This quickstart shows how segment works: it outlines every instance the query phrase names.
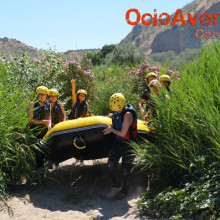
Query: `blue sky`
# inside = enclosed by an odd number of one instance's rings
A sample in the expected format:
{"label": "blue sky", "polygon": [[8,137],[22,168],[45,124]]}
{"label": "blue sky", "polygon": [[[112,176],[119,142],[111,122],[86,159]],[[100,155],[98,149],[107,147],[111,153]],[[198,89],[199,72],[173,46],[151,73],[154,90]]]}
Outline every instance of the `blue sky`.
{"label": "blue sky", "polygon": [[26,44],[39,49],[47,49],[52,48],[59,52],[63,52],[68,50],[102,48],[105,44],[117,44],[131,31],[133,26],[127,24],[125,17],[127,10],[134,8],[138,9],[141,14],[148,13],[154,14],[154,9],[157,9],[158,15],[163,12],[170,14],[174,13],[178,9],[192,2],[192,0],[134,0],[113,0],[109,1],[99,0],[40,0],[36,1],[24,0],[1,0],[0,27],[0,38],[6,37],[16,39]]}

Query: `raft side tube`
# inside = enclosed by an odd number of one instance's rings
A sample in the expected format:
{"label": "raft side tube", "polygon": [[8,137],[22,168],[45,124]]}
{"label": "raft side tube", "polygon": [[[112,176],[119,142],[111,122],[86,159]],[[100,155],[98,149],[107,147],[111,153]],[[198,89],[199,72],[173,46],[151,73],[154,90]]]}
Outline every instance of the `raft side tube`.
{"label": "raft side tube", "polygon": [[[101,116],[90,116],[92,117],[80,118],[71,120],[63,122],[61,122],[53,127],[44,137],[43,140],[49,149],[48,158],[55,162],[60,162],[64,161],[73,157],[77,159],[85,160],[105,158],[108,157],[109,152],[112,145],[114,143],[115,137],[112,133],[107,135],[103,135],[103,131],[107,126],[112,124],[112,119],[107,117]],[[138,119],[137,127],[139,136],[144,136],[149,133],[149,129],[144,121]]]}
{"label": "raft side tube", "polygon": [[62,122],[61,122],[57,124],[49,131],[47,133],[43,138],[43,140],[44,140],[53,133],[57,131],[66,130],[74,128],[82,127],[91,125],[100,124],[106,124],[111,125],[112,123],[112,119],[108,117],[102,116],[89,116],[91,117],[87,117],[75,119],[69,120]]}
{"label": "raft side tube", "polygon": [[114,143],[114,138],[113,134],[103,135],[103,130],[108,126],[104,124],[97,124],[99,125],[88,126],[80,128],[68,129],[69,130],[55,132],[49,136],[46,140],[46,144],[50,151],[49,156],[48,154],[49,159],[53,161],[60,162],[64,161],[73,157],[77,159],[85,160],[105,158],[108,157],[111,145]]}

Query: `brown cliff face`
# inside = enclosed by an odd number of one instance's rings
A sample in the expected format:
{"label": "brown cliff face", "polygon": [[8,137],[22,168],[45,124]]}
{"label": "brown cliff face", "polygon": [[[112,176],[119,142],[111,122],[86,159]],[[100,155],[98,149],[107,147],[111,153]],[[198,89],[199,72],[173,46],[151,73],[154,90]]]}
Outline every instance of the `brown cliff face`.
{"label": "brown cliff face", "polygon": [[[213,25],[213,13],[220,14],[220,0],[198,0],[188,5],[182,9],[183,14],[186,21],[186,25],[182,25],[182,22],[178,22],[172,26],[171,24],[173,20],[174,15],[171,15],[170,23],[167,25],[161,25],[158,20],[158,25],[154,26],[153,25],[147,26],[142,25],[144,24],[139,24],[135,27],[132,30],[125,39],[122,40],[121,43],[130,43],[134,44],[142,51],[148,54],[165,51],[172,50],[178,53],[188,48],[200,48],[202,41],[206,38],[203,36],[200,40],[196,36],[196,32],[198,37],[200,37],[207,32],[211,32],[216,38],[218,34],[213,32],[220,32],[220,15],[217,19],[217,25]],[[202,25],[200,21],[200,17],[203,13],[207,13],[211,15],[212,19],[212,23],[207,26]],[[195,13],[198,13],[198,17],[196,21],[196,25],[191,25],[188,17],[188,13],[192,13],[192,18],[194,18]],[[202,30],[204,32],[197,32],[198,30]]]}
{"label": "brown cliff face", "polygon": [[14,39],[10,39],[6,37],[4,38],[0,38],[0,53],[4,56],[8,58],[12,57],[21,56],[24,50],[28,53],[30,57],[37,57],[35,56],[39,55],[40,51],[19,41]]}
{"label": "brown cliff face", "polygon": [[[31,58],[38,56],[43,56],[42,50],[39,50],[30,46],[27,45],[15,39],[11,39],[6,37],[4,38],[0,38],[0,55],[2,55],[6,57],[6,58],[17,57],[15,56],[19,57],[22,56],[23,52],[23,50],[25,50],[28,56]],[[92,53],[97,52],[100,50],[98,49],[90,49],[86,50],[70,50],[62,53],[67,59],[71,60],[75,59],[80,61],[84,54],[86,54],[90,52]]]}
{"label": "brown cliff face", "polygon": [[100,51],[100,49],[86,49],[82,50],[69,50],[63,53],[63,55],[69,59],[70,60],[76,60],[80,61],[84,55],[86,55],[88,53],[96,53]]}

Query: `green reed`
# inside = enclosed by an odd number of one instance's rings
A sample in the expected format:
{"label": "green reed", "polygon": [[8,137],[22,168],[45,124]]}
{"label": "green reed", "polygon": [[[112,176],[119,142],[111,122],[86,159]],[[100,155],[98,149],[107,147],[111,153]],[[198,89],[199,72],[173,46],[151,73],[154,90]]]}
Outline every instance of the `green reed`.
{"label": "green reed", "polygon": [[37,181],[41,181],[42,174],[40,171],[36,171],[35,168],[34,150],[40,149],[36,145],[37,141],[27,126],[29,120],[27,116],[27,112],[31,99],[29,95],[25,93],[25,84],[19,84],[17,80],[16,75],[13,71],[9,71],[1,62],[0,67],[0,137],[0,189],[1,195],[5,195],[4,194],[9,185],[19,184],[26,180],[30,182]]}

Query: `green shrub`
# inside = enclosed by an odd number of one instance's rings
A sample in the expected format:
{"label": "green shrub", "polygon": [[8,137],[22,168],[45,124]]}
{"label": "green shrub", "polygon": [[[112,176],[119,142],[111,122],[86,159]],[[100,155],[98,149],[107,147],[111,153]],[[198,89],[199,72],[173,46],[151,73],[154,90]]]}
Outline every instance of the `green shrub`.
{"label": "green shrub", "polygon": [[131,104],[136,110],[139,99],[138,94],[136,94],[132,93],[132,90],[131,83],[129,80],[128,74],[128,70],[123,67],[117,65],[107,68],[106,66],[102,65],[102,66],[94,68],[93,71],[96,72],[98,83],[96,95],[96,99],[92,105],[93,113],[97,115],[106,115],[110,112],[109,105],[109,100],[112,94],[117,93],[122,93],[125,97],[127,102]]}
{"label": "green shrub", "polygon": [[110,45],[107,45],[103,46],[101,50],[99,52],[95,53],[89,53],[85,55],[84,55],[83,59],[88,58],[86,59],[90,59],[93,65],[99,65],[103,64],[105,58],[107,54],[111,53],[115,48],[117,46],[113,44]]}
{"label": "green shrub", "polygon": [[[164,217],[172,219],[179,219],[183,220],[196,219],[216,219],[220,217],[220,177],[219,173],[220,171],[220,167],[218,163],[213,163],[208,166],[201,171],[203,172],[201,176],[198,180],[188,183],[184,184],[184,188],[178,189],[172,188],[171,186],[165,189],[154,197],[152,197],[148,192],[144,193],[142,199],[138,201],[138,206],[142,214],[148,215],[159,218]],[[204,158],[197,158],[200,160],[204,160]]]}
{"label": "green shrub", "polygon": [[117,46],[116,46],[114,50],[110,53],[107,54],[105,58],[105,64],[109,66],[112,65],[116,64],[123,65],[128,65],[133,66],[137,64],[139,64],[145,59],[144,54],[140,53],[135,47],[134,45],[130,44],[122,44]]}
{"label": "green shrub", "polygon": [[25,91],[25,83],[22,87],[22,84],[18,84],[16,80],[17,75],[13,73],[15,72],[8,71],[7,66],[5,67],[3,63],[0,63],[0,96],[1,100],[0,105],[0,170],[0,188],[1,196],[3,196],[9,186],[20,183],[25,179],[30,182],[39,182],[43,179],[43,174],[40,170],[36,171],[35,158],[33,152],[40,149],[37,145],[37,141],[36,139],[27,127],[29,120],[27,117],[27,111],[29,107],[30,100],[30,96]]}
{"label": "green shrub", "polygon": [[178,54],[177,54],[173,51],[162,52],[158,53],[154,53],[150,55],[150,58],[155,62],[159,63],[163,65],[165,64],[170,66],[170,68],[179,68],[187,62],[190,62],[198,58],[199,53],[200,49],[194,49],[186,48],[186,49]]}

